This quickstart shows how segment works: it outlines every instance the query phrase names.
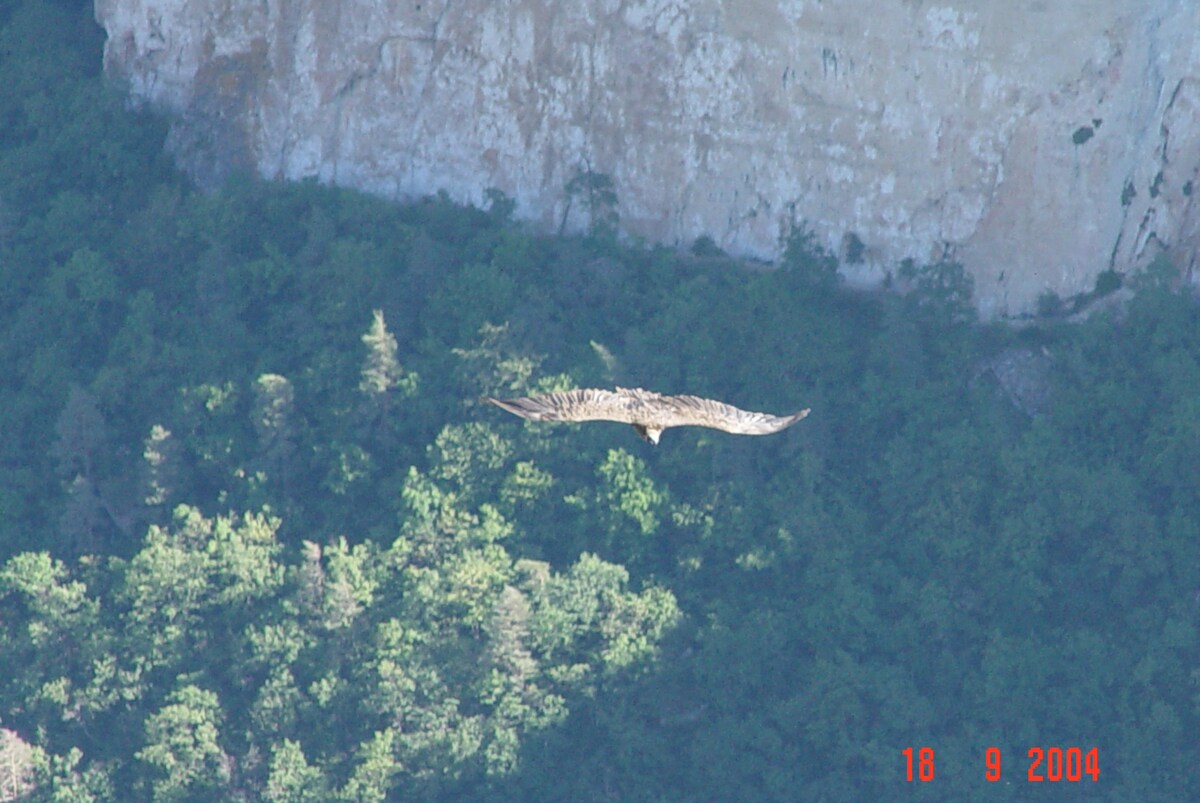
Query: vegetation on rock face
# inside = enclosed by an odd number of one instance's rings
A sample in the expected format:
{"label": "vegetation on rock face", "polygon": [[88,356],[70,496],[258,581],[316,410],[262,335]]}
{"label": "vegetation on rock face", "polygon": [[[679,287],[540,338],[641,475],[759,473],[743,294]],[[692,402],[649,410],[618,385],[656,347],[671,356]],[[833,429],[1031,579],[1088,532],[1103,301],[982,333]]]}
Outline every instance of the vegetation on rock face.
{"label": "vegetation on rock face", "polygon": [[[936,777],[913,794],[973,800],[985,786],[1025,797],[1030,747],[1098,747],[1100,779],[1055,784],[1107,799],[1195,799],[1200,655],[1200,314],[1164,264],[1128,283],[1136,294],[1122,310],[1020,333],[976,325],[961,271],[951,264],[906,268],[907,293],[867,298],[838,293],[834,260],[798,232],[779,271],[749,274],[707,248],[699,257],[619,244],[606,229],[590,239],[537,238],[508,223],[512,203],[497,195],[488,213],[435,200],[403,207],[310,183],[284,185],[241,179],[207,197],[191,191],[161,158],[162,123],[128,111],[97,75],[99,35],[80,6],[28,0],[0,7],[0,502],[0,797],[66,800],[701,799],[888,799],[907,794],[903,748],[935,748]],[[714,396],[760,410],[814,409],[804,424],[772,438],[742,439],[702,430],[673,430],[652,450],[622,426],[526,424],[478,403],[481,396],[615,383]],[[1003,749],[1005,785],[985,781],[984,748]],[[1039,366],[1023,384],[993,366]]]}

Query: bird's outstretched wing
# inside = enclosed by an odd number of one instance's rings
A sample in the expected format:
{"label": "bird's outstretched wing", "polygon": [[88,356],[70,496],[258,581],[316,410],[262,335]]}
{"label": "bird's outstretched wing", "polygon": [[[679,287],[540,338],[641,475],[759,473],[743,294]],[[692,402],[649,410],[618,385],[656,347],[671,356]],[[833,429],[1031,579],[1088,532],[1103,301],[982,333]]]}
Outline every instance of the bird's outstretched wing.
{"label": "bird's outstretched wing", "polygon": [[642,406],[638,401],[624,393],[598,389],[579,389],[575,390],[555,392],[531,397],[522,397],[503,400],[486,396],[487,401],[513,414],[535,421],[583,421],[606,420],[627,423],[636,423],[635,408]]}
{"label": "bird's outstretched wing", "polygon": [[747,411],[719,401],[686,395],[662,397],[663,404],[670,407],[669,426],[702,426],[735,434],[750,435],[763,435],[778,432],[798,422],[807,416],[811,410],[805,409],[789,416],[777,416],[766,413]]}

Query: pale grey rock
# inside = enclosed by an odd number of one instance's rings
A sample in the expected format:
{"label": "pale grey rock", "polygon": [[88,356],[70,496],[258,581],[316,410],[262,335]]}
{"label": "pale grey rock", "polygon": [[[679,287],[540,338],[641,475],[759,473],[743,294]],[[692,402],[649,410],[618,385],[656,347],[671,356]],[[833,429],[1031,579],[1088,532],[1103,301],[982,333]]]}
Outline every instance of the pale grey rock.
{"label": "pale grey rock", "polygon": [[212,183],[233,167],[252,167],[266,177],[312,177],[404,200],[444,190],[455,200],[482,204],[486,189],[496,187],[518,201],[517,214],[549,230],[585,228],[588,209],[564,189],[583,170],[612,177],[622,230],[657,241],[685,245],[706,234],[730,254],[772,260],[791,224],[802,221],[842,262],[851,283],[877,283],[906,257],[921,263],[957,258],[975,279],[977,303],[986,317],[1027,313],[1045,291],[1066,297],[1089,291],[1101,270],[1134,270],[1164,250],[1191,275],[1200,241],[1195,199],[1200,192],[1200,5],[1190,0],[941,0],[577,0],[96,0],[96,17],[107,31],[106,70],[127,81],[132,95],[178,113],[170,144],[183,164],[202,181]]}

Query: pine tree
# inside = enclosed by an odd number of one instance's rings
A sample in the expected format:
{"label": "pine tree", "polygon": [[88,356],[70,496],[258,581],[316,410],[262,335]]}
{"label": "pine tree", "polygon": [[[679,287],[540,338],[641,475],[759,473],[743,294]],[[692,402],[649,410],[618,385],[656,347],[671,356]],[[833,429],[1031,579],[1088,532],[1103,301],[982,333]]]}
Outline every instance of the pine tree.
{"label": "pine tree", "polygon": [[109,438],[106,424],[93,395],[87,390],[77,385],[72,385],[65,405],[55,425],[57,439],[51,450],[57,466],[58,475],[64,479],[71,479],[78,475],[95,481],[97,468],[96,461],[105,448]]}
{"label": "pine tree", "polygon": [[358,388],[361,394],[357,416],[363,428],[362,436],[387,449],[395,446],[400,439],[394,414],[397,401],[412,396],[417,389],[418,375],[405,371],[399,362],[397,340],[388,330],[382,310],[374,310],[371,326],[361,339],[368,349],[364,359]]}
{"label": "pine tree", "polygon": [[388,331],[382,310],[374,310],[372,323],[368,331],[360,338],[369,350],[363,364],[359,390],[371,398],[378,398],[399,388],[403,375],[403,371],[397,356],[398,347],[396,338]]}
{"label": "pine tree", "polygon": [[144,443],[143,458],[144,462],[143,503],[151,508],[162,509],[166,507],[176,489],[180,479],[180,467],[179,448],[170,431],[161,425],[154,424]]}
{"label": "pine tree", "polygon": [[330,799],[326,781],[320,769],[309,764],[299,743],[286,739],[274,747],[270,763],[269,778],[265,792],[265,799],[274,803],[298,803],[310,801],[314,803]]}
{"label": "pine tree", "polygon": [[67,499],[59,519],[59,532],[63,545],[73,554],[96,554],[103,536],[109,531],[109,519],[103,502],[93,482],[83,474],[78,474],[67,488]]}
{"label": "pine tree", "polygon": [[273,482],[282,490],[286,499],[294,469],[293,462],[296,451],[297,429],[294,388],[286,377],[276,374],[263,374],[255,382],[255,398],[253,424],[259,443],[258,461],[268,480]]}
{"label": "pine tree", "polygon": [[188,684],[169,696],[167,705],[149,717],[146,723],[146,747],[137,753],[137,758],[151,767],[153,795],[155,800],[173,800],[196,799],[197,795],[209,799],[220,799],[231,778],[231,760],[221,747],[219,729],[223,716],[217,694]]}
{"label": "pine tree", "polygon": [[33,790],[33,778],[35,767],[35,748],[21,739],[17,733],[8,729],[0,729],[0,803],[18,800]]}

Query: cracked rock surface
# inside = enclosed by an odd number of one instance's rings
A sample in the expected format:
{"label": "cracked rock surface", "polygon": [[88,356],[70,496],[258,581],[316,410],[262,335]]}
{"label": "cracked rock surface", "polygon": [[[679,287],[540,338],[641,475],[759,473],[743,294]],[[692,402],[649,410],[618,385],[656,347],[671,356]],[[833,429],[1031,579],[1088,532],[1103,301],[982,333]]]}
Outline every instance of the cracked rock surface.
{"label": "cracked rock surface", "polygon": [[109,74],[124,80],[135,97],[176,113],[169,146],[200,183],[215,183],[232,168],[251,167],[266,177],[321,179],[403,200],[445,190],[455,200],[483,204],[486,189],[496,187],[518,201],[517,214],[549,230],[586,228],[588,210],[564,189],[587,170],[611,177],[622,229],[655,241],[685,245],[704,234],[730,254],[772,260],[792,222],[803,222],[841,261],[850,283],[875,284],[902,261],[960,260],[975,279],[977,302],[986,318],[1030,312],[1043,292],[1068,297],[1089,291],[1102,270],[1133,271],[1164,250],[1190,276],[1200,242],[1195,201],[1200,186],[1200,5],[1190,0],[1011,0],[887,0],[507,0],[96,0],[96,17],[108,33],[104,64]]}

